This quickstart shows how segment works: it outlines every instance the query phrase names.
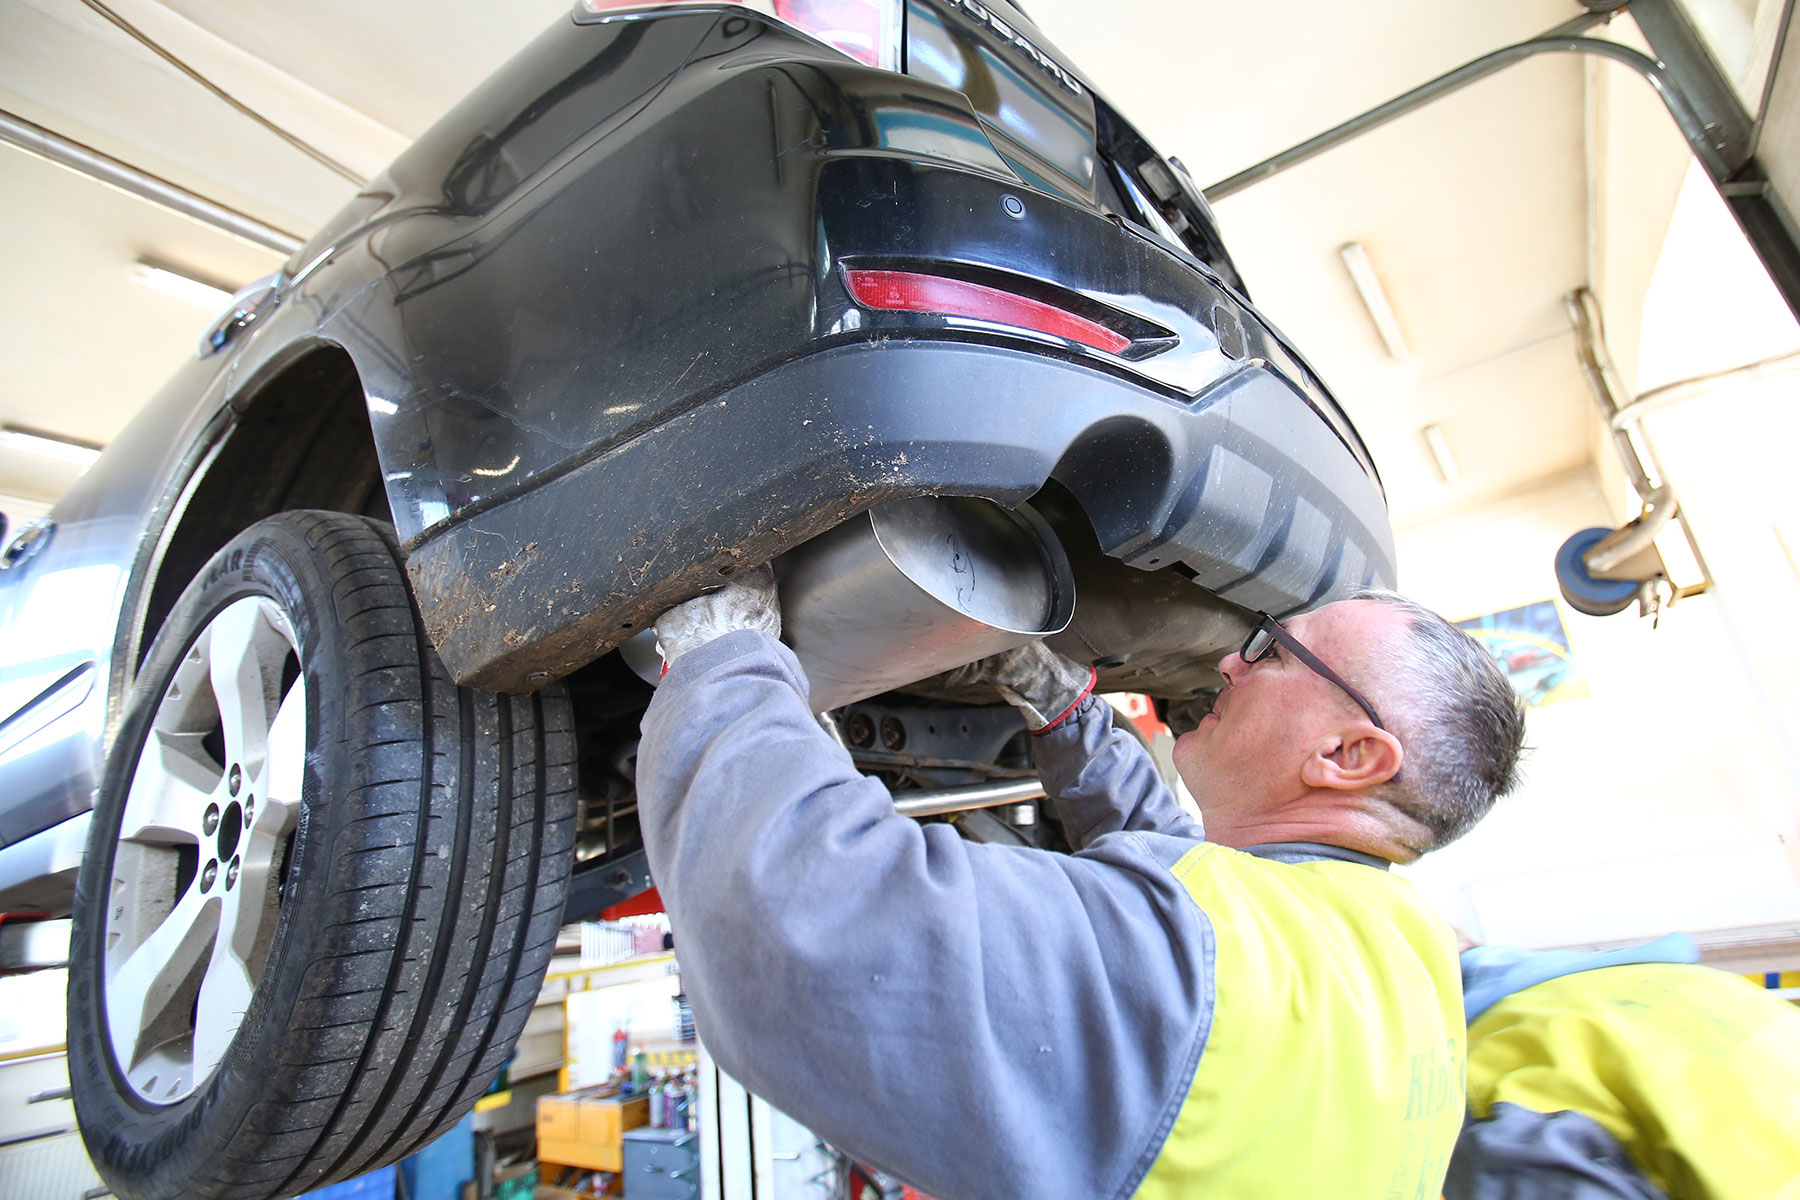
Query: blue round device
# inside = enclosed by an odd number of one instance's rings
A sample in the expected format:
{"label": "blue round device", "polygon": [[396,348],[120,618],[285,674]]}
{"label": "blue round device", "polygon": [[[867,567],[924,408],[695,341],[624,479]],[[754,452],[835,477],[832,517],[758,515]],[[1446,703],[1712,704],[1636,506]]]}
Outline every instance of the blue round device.
{"label": "blue round device", "polygon": [[1597,544],[1613,534],[1614,530],[1602,527],[1580,530],[1566,539],[1556,554],[1555,571],[1561,592],[1567,602],[1578,611],[1588,615],[1603,616],[1615,614],[1629,606],[1638,593],[1639,582],[1631,580],[1598,579],[1589,574],[1583,556]]}

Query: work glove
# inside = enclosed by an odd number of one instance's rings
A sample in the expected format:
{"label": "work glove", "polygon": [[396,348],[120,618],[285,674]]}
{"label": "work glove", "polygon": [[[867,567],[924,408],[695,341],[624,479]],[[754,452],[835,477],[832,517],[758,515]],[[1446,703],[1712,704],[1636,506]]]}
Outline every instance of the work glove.
{"label": "work glove", "polygon": [[764,565],[743,572],[721,588],[675,606],[657,620],[654,627],[666,668],[682,655],[728,633],[744,629],[758,629],[778,638],[782,628],[775,578],[771,567]]}
{"label": "work glove", "polygon": [[1023,715],[1028,729],[1035,733],[1046,733],[1067,719],[1095,687],[1097,673],[1054,652],[1037,640],[946,673],[941,680],[948,687],[991,685]]}

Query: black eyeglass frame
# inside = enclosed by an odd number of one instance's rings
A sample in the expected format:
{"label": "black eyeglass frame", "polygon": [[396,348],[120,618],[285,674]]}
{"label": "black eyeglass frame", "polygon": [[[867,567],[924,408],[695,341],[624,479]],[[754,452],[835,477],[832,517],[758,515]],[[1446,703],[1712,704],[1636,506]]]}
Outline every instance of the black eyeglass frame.
{"label": "black eyeglass frame", "polygon": [[1271,615],[1263,614],[1260,621],[1248,634],[1239,652],[1240,658],[1247,664],[1253,664],[1266,657],[1277,643],[1286,649],[1311,670],[1339,688],[1361,708],[1378,729],[1387,730],[1373,706],[1366,698],[1309,650]]}

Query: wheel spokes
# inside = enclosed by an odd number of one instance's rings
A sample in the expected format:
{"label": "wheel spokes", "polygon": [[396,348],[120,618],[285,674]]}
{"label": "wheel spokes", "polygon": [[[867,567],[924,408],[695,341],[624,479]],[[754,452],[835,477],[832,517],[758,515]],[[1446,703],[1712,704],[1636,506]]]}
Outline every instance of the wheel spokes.
{"label": "wheel spokes", "polygon": [[166,845],[198,843],[204,811],[219,783],[221,773],[201,744],[201,735],[152,731],[148,735],[135,771],[121,821],[119,837],[124,840]]}
{"label": "wheel spokes", "polygon": [[127,1072],[166,1040],[192,1025],[190,982],[213,941],[218,925],[220,903],[202,893],[197,885],[189,888],[155,929],[128,953],[106,979],[106,1009],[113,1045],[123,1067]]}
{"label": "wheel spokes", "polygon": [[255,793],[258,807],[251,824],[253,835],[279,837],[293,827],[302,798],[306,751],[306,699],[304,679],[296,679],[282,700],[266,735],[267,756]]}
{"label": "wheel spokes", "polygon": [[236,602],[217,615],[209,629],[210,680],[217,703],[227,767],[237,763],[245,773],[254,774],[261,770],[267,751],[267,738],[278,701],[281,669],[290,651],[287,640],[265,615],[266,602],[255,598]]}
{"label": "wheel spokes", "polygon": [[249,1008],[254,988],[248,962],[262,917],[263,895],[246,893],[241,875],[222,897],[219,924],[193,1016],[193,1079],[204,1079],[217,1067]]}

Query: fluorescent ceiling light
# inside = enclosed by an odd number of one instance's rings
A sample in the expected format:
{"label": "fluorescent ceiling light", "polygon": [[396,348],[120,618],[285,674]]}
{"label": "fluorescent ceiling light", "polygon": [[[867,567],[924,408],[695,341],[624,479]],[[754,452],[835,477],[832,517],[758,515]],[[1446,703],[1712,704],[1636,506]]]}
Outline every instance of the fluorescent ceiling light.
{"label": "fluorescent ceiling light", "polygon": [[1422,431],[1429,450],[1444,482],[1453,485],[1459,483],[1462,477],[1459,466],[1452,453],[1441,426],[1435,423],[1425,424]]}
{"label": "fluorescent ceiling light", "polygon": [[205,309],[210,313],[220,312],[229,302],[233,293],[210,283],[140,260],[131,267],[131,276],[134,281],[164,294]]}
{"label": "fluorescent ceiling light", "polygon": [[1389,353],[1396,361],[1406,362],[1410,357],[1410,351],[1391,303],[1377,275],[1364,246],[1357,241],[1341,246],[1339,252],[1354,285]]}
{"label": "fluorescent ceiling light", "polygon": [[79,440],[28,430],[13,426],[0,426],[0,447],[29,453],[77,465],[84,470],[96,460],[102,450],[99,446]]}

